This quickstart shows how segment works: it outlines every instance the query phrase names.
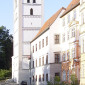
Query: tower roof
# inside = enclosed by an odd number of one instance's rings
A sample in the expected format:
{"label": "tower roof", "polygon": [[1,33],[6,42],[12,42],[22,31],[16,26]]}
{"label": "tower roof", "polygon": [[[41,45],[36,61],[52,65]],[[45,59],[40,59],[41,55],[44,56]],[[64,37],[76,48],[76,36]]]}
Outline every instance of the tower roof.
{"label": "tower roof", "polygon": [[80,4],[80,0],[72,0],[70,4],[67,6],[66,11],[62,14],[61,18],[62,17],[68,13],[69,12]]}
{"label": "tower roof", "polygon": [[66,9],[63,7],[57,11],[50,19],[48,19],[39,31],[38,33],[35,37],[31,42],[32,42],[36,39],[47,30],[48,30],[50,26],[51,26],[58,16],[63,9]]}

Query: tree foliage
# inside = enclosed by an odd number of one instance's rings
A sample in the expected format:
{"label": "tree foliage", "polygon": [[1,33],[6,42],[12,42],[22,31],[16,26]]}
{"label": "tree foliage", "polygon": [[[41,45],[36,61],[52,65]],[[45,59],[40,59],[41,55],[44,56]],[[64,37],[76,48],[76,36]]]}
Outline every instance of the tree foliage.
{"label": "tree foliage", "polygon": [[5,28],[7,27],[1,26],[0,29],[0,69],[10,69],[11,65],[11,58],[13,54],[13,39],[12,35],[9,34],[9,30],[7,29]]}

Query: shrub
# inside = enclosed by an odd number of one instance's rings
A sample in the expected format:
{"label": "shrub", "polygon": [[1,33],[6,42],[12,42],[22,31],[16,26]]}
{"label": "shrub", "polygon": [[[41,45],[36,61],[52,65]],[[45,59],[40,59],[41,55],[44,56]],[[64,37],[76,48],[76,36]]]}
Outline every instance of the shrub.
{"label": "shrub", "polygon": [[71,76],[71,85],[79,85],[79,83],[77,78],[74,74],[72,75]]}
{"label": "shrub", "polygon": [[0,80],[4,80],[9,77],[11,77],[11,71],[9,70],[2,70],[1,68],[0,73]]}

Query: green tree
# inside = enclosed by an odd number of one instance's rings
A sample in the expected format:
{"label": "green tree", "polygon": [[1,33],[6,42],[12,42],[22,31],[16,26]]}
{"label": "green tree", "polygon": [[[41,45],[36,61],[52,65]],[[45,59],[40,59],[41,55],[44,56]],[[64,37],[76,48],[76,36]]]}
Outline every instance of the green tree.
{"label": "green tree", "polygon": [[9,34],[9,30],[7,29],[5,28],[7,27],[1,26],[0,29],[0,69],[10,69],[11,65],[11,58],[13,54],[13,39],[12,35]]}

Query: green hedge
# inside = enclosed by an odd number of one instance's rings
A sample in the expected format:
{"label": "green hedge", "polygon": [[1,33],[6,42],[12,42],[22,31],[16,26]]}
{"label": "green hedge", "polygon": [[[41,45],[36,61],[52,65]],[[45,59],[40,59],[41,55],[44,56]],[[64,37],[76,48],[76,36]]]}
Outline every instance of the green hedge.
{"label": "green hedge", "polygon": [[0,69],[0,80],[4,80],[11,77],[11,71],[9,70],[4,70]]}

